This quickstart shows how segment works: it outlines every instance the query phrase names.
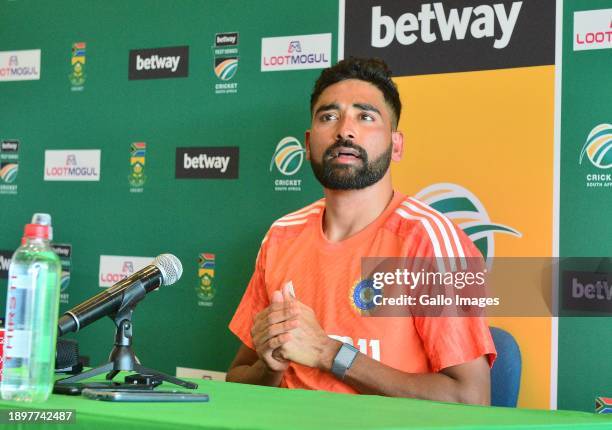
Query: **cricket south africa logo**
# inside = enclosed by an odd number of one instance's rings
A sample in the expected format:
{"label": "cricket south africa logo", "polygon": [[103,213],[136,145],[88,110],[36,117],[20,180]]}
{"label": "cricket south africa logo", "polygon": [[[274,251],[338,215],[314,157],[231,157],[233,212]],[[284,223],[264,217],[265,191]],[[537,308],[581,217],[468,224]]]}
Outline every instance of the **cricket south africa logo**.
{"label": "cricket south africa logo", "polygon": [[[579,160],[579,165],[584,166],[585,176],[585,184],[586,188],[612,188],[612,171],[604,172],[606,170],[612,168],[612,124],[603,123],[594,127],[589,133],[580,151]],[[585,157],[589,160],[591,165],[585,161]]]}
{"label": "cricket south africa logo", "polygon": [[284,176],[291,176],[299,171],[303,163],[305,151],[300,142],[294,137],[289,136],[282,139],[277,145],[271,161],[269,170],[272,171],[274,165]]}
{"label": "cricket south africa logo", "polygon": [[580,152],[579,164],[582,164],[585,156],[589,159],[594,166],[603,169],[612,168],[612,124],[599,124],[591,130]]}
{"label": "cricket south africa logo", "polygon": [[519,238],[523,235],[513,228],[504,224],[492,222],[482,202],[472,193],[467,189],[453,183],[437,183],[429,186],[417,193],[415,197],[443,214],[459,226],[468,236],[479,250],[488,264],[494,256],[494,233],[508,234]]}
{"label": "cricket south africa logo", "polygon": [[274,187],[275,191],[301,191],[302,178],[286,178],[296,175],[301,169],[305,156],[305,150],[300,142],[297,138],[290,136],[285,137],[277,144],[270,163],[269,170],[271,173],[276,168],[285,178],[278,178],[274,180]]}
{"label": "cricket south africa logo", "polygon": [[215,83],[215,94],[235,94],[238,90],[238,82],[227,82],[234,78],[238,70],[239,58],[239,49],[238,45],[239,39],[239,33],[235,32],[229,33],[219,33],[215,34],[213,49],[213,69],[215,74],[219,80],[223,81],[223,83]]}

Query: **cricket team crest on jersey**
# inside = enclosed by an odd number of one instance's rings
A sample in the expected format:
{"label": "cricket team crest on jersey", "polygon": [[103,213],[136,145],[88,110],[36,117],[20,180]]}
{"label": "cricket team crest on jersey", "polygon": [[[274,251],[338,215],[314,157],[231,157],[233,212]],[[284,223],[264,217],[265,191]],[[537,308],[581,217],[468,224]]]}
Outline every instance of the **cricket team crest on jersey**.
{"label": "cricket team crest on jersey", "polygon": [[350,289],[349,297],[349,301],[354,310],[362,315],[367,315],[369,311],[375,308],[374,297],[377,293],[373,286],[373,281],[369,278],[364,280],[357,280]]}

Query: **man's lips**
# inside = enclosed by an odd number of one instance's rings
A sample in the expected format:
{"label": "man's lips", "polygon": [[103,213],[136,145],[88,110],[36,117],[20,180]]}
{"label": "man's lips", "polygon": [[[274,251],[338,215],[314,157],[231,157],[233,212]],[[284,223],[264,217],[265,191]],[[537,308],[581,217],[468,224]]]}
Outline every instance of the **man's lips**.
{"label": "man's lips", "polygon": [[334,148],[330,153],[327,158],[330,159],[338,159],[342,161],[354,160],[355,159],[361,159],[360,153],[357,149],[345,147]]}

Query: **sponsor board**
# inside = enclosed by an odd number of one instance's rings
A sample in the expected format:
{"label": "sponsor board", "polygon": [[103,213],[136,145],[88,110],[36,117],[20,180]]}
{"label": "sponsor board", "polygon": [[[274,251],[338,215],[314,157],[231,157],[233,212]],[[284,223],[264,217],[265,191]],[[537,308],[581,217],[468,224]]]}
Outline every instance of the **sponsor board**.
{"label": "sponsor board", "polygon": [[261,72],[328,68],[331,66],[332,38],[331,33],[275,37],[262,38],[261,45]]}
{"label": "sponsor board", "polygon": [[612,48],[612,9],[602,9],[598,10],[578,11],[574,12],[574,27],[573,50],[576,51],[602,49],[608,49]]}
{"label": "sponsor board", "polygon": [[215,83],[215,94],[234,94],[238,92],[238,83],[234,79],[238,70],[239,58],[239,51],[238,47],[239,39],[239,32],[231,32],[229,33],[219,33],[215,34],[214,44],[212,48],[213,52],[213,69],[216,76],[220,82]]}
{"label": "sponsor board", "polygon": [[36,80],[40,79],[41,49],[35,49],[33,50],[7,51],[0,52],[0,81],[13,81]]}
{"label": "sponsor board", "polygon": [[18,173],[19,161],[19,146],[20,144],[18,140],[13,139],[11,140],[4,140],[0,141],[0,194],[17,194],[18,188],[16,182]]}
{"label": "sponsor board", "polygon": [[100,181],[100,164],[101,150],[45,150],[44,181]]}
{"label": "sponsor board", "polygon": [[134,273],[151,264],[154,259],[153,257],[129,256],[101,255],[100,257],[99,274],[99,287],[109,287],[133,274]]}
{"label": "sponsor board", "polygon": [[134,49],[129,51],[128,80],[154,79],[188,77],[189,61],[189,46],[177,46],[175,47],[154,48],[142,49]]}
{"label": "sponsor board", "polygon": [[180,179],[237,179],[239,172],[239,147],[176,147],[175,174],[175,178]]}
{"label": "sponsor board", "polygon": [[386,61],[395,76],[402,76],[465,71],[482,70],[554,64],[555,16],[555,0],[527,1],[493,1],[458,0],[451,2],[415,1],[401,2],[393,0],[346,0],[345,15],[344,57],[377,57]]}

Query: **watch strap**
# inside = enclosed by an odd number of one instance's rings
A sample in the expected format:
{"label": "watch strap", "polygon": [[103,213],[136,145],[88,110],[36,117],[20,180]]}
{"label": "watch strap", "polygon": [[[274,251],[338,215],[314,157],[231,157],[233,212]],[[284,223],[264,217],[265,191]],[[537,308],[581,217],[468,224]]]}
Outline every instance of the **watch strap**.
{"label": "watch strap", "polygon": [[331,371],[334,375],[340,379],[344,379],[346,373],[353,363],[359,351],[359,350],[347,343],[343,343],[341,347],[335,357],[333,361]]}

